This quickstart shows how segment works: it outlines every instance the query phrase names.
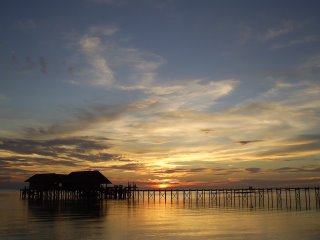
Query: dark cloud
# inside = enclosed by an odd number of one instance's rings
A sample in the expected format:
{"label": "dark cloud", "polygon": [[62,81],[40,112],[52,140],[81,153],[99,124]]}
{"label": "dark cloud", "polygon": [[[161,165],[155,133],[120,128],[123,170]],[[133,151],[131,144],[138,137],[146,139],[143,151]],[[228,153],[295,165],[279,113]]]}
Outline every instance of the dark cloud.
{"label": "dark cloud", "polygon": [[208,134],[214,132],[214,130],[209,128],[203,128],[205,129],[200,129],[200,131],[206,134]]}
{"label": "dark cloud", "polygon": [[261,171],[261,168],[246,168],[245,170],[250,173],[257,173]]}
{"label": "dark cloud", "polygon": [[[110,146],[107,142],[108,138],[78,137],[74,137],[72,138],[65,138],[46,140],[13,139],[0,139],[0,150],[9,151],[14,155],[8,158],[3,157],[0,159],[13,163],[19,161],[25,164],[30,163],[32,157],[28,157],[14,156],[19,154],[30,155],[35,154],[41,156],[34,159],[35,163],[42,164],[57,164],[57,162],[48,159],[54,158],[59,160],[59,164],[71,166],[75,166],[72,160],[78,160],[98,162],[97,161],[123,160],[121,156],[116,154],[111,154],[104,151],[110,148]],[[90,153],[93,149],[96,153]]]}
{"label": "dark cloud", "polygon": [[91,138],[87,137],[82,138],[65,138],[49,140],[40,140],[18,139],[0,139],[0,150],[4,150],[9,151],[16,153],[23,154],[37,154],[47,156],[56,156],[62,153],[66,153],[70,151],[67,147],[73,146],[73,151],[80,152],[85,152],[89,150],[101,150],[109,148],[109,146],[98,141],[102,139]]}
{"label": "dark cloud", "polygon": [[237,168],[214,168],[212,169],[211,169],[214,175],[219,175],[220,177],[220,175],[224,176],[225,175],[229,175],[231,174],[240,172],[241,170]]}
{"label": "dark cloud", "polygon": [[230,187],[246,187],[246,188],[250,186],[257,187],[269,187],[267,188],[276,187],[285,187],[292,186],[296,187],[301,186],[318,186],[320,183],[320,178],[318,177],[319,178],[303,179],[299,178],[285,179],[286,180],[278,178],[268,179],[255,179],[251,178],[247,179],[239,179],[238,181],[234,181],[228,182],[228,180],[223,181],[221,186]]}
{"label": "dark cloud", "polygon": [[13,167],[12,166],[8,168],[4,168],[0,161],[0,189],[18,189],[26,185],[24,182],[27,178],[34,174],[34,172]]}
{"label": "dark cloud", "polygon": [[78,162],[77,164],[72,160],[66,160],[58,158],[55,160],[50,159],[46,158],[40,158],[30,157],[22,156],[24,157],[18,156],[11,156],[9,157],[0,157],[0,167],[3,168],[11,168],[14,166],[20,167],[46,165],[50,165],[54,166],[59,165],[67,166],[71,167],[78,166]]}
{"label": "dark cloud", "polygon": [[206,168],[193,168],[189,169],[179,168],[176,168],[172,169],[165,169],[155,170],[151,172],[154,174],[166,174],[183,173],[197,173],[207,171],[210,169]]}
{"label": "dark cloud", "polygon": [[56,135],[63,134],[72,133],[88,128],[93,125],[103,122],[109,122],[117,119],[130,109],[128,105],[111,105],[99,104],[97,105],[91,106],[87,108],[77,108],[72,110],[71,113],[73,120],[67,121],[63,121],[55,123],[45,128],[41,127],[37,128],[26,128],[24,129],[26,137],[32,136],[33,137],[39,137]]}
{"label": "dark cloud", "polygon": [[312,167],[305,166],[301,167],[285,167],[269,170],[273,172],[284,173],[316,173],[320,173],[320,166],[318,167]]}
{"label": "dark cloud", "polygon": [[286,146],[276,147],[272,150],[266,151],[260,153],[259,156],[289,156],[294,155],[298,153],[304,152],[306,155],[309,151],[313,155],[315,152],[319,152],[320,148],[320,136],[319,134],[315,134],[311,135],[312,134],[308,135],[304,135],[298,136],[292,139],[287,140],[288,145]]}
{"label": "dark cloud", "polygon": [[[105,153],[100,153],[95,155],[91,154],[86,154],[74,153],[70,153],[69,156],[79,159],[83,159],[94,162],[99,162],[116,161],[126,161],[126,160],[123,160],[121,156],[115,154]],[[131,160],[127,160],[127,161],[129,161]]]}
{"label": "dark cloud", "polygon": [[242,145],[245,145],[257,142],[260,142],[264,140],[243,140],[242,141],[238,141],[236,142]]}
{"label": "dark cloud", "polygon": [[139,163],[127,163],[129,164],[117,165],[112,165],[104,167],[100,167],[100,169],[104,169],[117,170],[132,171],[145,170],[145,166],[143,164]]}
{"label": "dark cloud", "polygon": [[296,137],[291,140],[295,141],[305,141],[320,142],[320,134],[304,134],[306,135],[301,135]]}

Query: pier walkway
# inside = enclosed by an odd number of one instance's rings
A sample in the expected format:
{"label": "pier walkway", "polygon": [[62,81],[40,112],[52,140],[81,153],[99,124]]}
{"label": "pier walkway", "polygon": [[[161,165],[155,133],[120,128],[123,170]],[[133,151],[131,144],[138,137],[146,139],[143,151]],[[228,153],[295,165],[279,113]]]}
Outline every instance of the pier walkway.
{"label": "pier walkway", "polygon": [[257,188],[235,189],[208,189],[198,190],[200,189],[176,190],[161,189],[153,190],[137,190],[130,192],[129,198],[138,201],[146,201],[150,202],[161,201],[168,203],[181,202],[185,204],[207,204],[213,206],[239,207],[254,208],[285,208],[308,209],[315,208],[320,209],[320,200],[319,187],[306,187],[304,188]]}
{"label": "pier walkway", "polygon": [[65,190],[61,189],[49,190],[36,190],[24,188],[20,190],[20,198],[25,199],[62,200],[73,199],[112,199],[123,200],[125,199],[135,201],[152,202],[177,203],[181,202],[185,204],[189,203],[206,204],[219,206],[255,208],[284,208],[309,209],[313,208],[320,209],[320,198],[319,187],[289,188],[263,188],[229,189],[141,189],[118,186],[105,188],[91,191],[77,190]]}

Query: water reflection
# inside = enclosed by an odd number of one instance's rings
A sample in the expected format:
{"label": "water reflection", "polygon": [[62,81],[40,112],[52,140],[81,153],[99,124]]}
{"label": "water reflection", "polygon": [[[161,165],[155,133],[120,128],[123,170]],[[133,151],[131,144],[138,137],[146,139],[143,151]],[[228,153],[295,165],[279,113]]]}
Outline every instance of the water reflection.
{"label": "water reflection", "polygon": [[52,200],[48,201],[40,200],[26,200],[29,212],[30,217],[35,220],[44,221],[54,221],[61,218],[68,219],[76,219],[97,218],[101,218],[105,217],[108,213],[108,205],[106,201],[92,200],[69,200],[65,201],[59,200],[54,201]]}
{"label": "water reflection", "polygon": [[123,200],[83,201],[43,201],[21,200],[17,194],[8,194],[2,195],[0,192],[0,239],[24,239],[28,240],[35,239],[62,239],[66,240],[93,239],[146,239],[150,240],[169,239],[250,239],[318,239],[320,226],[318,209],[303,211],[276,209],[245,208],[232,206],[218,207],[211,203],[199,201],[176,201],[165,203],[163,199],[156,198],[151,201]]}

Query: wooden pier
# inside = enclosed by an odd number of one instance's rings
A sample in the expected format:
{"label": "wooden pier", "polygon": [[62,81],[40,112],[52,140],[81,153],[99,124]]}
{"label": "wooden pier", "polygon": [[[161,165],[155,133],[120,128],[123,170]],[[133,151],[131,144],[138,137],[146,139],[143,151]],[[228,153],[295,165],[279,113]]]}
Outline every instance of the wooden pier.
{"label": "wooden pier", "polygon": [[200,189],[176,190],[161,189],[153,190],[139,190],[131,191],[129,198],[138,201],[144,201],[153,202],[157,201],[167,203],[181,202],[184,204],[198,204],[214,206],[257,208],[266,208],[309,209],[313,208],[320,209],[320,200],[319,187],[306,187],[302,188],[258,188],[236,189],[206,189],[198,190]]}
{"label": "wooden pier", "polygon": [[61,189],[49,190],[34,190],[25,188],[20,190],[20,195],[22,199],[35,199],[56,200],[79,199],[110,199],[125,200],[151,203],[152,202],[176,203],[204,205],[223,207],[262,208],[279,209],[283,208],[290,209],[320,209],[320,196],[319,187],[289,188],[257,188],[235,189],[173,189],[139,189],[130,185],[127,187],[119,186],[104,188],[89,191],[81,190],[65,190]]}
{"label": "wooden pier", "polygon": [[66,189],[62,188],[50,189],[44,189],[38,190],[40,189],[26,188],[20,189],[20,198],[24,199],[57,200],[66,200],[89,199],[116,199],[118,200],[127,199],[131,196],[133,196],[133,191],[135,191],[136,187],[131,185],[124,187],[121,185],[116,185],[112,187],[89,189]]}

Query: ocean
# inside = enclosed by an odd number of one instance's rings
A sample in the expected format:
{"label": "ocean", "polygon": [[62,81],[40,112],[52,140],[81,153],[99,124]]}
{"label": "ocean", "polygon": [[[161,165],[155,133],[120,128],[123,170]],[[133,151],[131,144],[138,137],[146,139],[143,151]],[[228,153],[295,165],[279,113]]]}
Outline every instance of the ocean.
{"label": "ocean", "polygon": [[235,206],[218,206],[202,202],[201,203],[176,201],[171,202],[155,199],[154,201],[120,200],[70,201],[72,200],[48,201],[21,200],[17,191],[0,191],[0,239],[61,239],[65,240],[96,239],[146,239],[150,240],[163,239],[276,239],[311,239],[320,239],[320,208],[307,209],[285,208],[273,208],[259,207],[251,208]]}

